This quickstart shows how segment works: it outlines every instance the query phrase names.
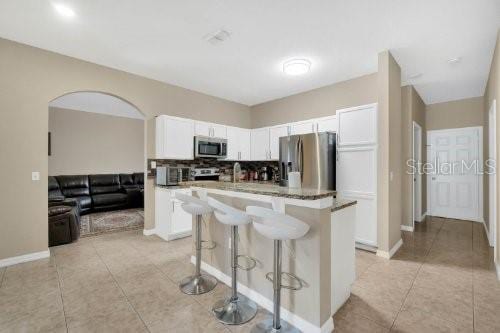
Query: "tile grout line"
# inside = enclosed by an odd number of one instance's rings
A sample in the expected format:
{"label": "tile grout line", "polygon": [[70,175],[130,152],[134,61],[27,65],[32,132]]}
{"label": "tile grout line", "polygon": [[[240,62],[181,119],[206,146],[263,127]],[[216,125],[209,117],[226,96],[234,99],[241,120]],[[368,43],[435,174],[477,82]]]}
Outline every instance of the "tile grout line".
{"label": "tile grout line", "polygon": [[66,328],[66,332],[68,332],[69,331],[66,313],[64,301],[62,288],[61,285],[61,278],[60,273],[58,268],[56,255],[54,252],[54,261],[55,265],[56,273],[58,277],[58,284],[60,296],[63,308],[63,312],[65,323]]}
{"label": "tile grout line", "polygon": [[143,324],[147,332],[150,332],[149,328],[146,324],[141,316],[132,304],[124,291],[107,265],[105,261],[104,261],[99,253],[96,248],[93,241],[91,243],[97,255],[103,264],[105,265],[106,269],[111,276],[113,280],[121,291],[127,302],[139,318]]}
{"label": "tile grout line", "polygon": [[426,252],[425,257],[424,255],[423,261],[418,268],[418,269],[412,281],[411,285],[406,294],[404,298],[401,306],[396,315],[390,328],[389,327],[389,331],[392,331],[396,321],[402,311],[403,308],[410,293],[414,286],[415,281],[429,254],[436,241],[437,237],[437,236],[441,231],[444,224],[445,223],[443,223],[434,236],[432,240],[431,246],[429,248]]}

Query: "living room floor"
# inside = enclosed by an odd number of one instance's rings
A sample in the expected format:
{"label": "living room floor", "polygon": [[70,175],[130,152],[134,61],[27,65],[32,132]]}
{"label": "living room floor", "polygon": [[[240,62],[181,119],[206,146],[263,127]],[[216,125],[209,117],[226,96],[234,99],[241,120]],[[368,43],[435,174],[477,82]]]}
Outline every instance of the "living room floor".
{"label": "living room floor", "polygon": [[[254,320],[242,326],[223,326],[214,319],[210,311],[212,304],[230,291],[221,282],[213,292],[198,296],[187,296],[178,291],[177,282],[193,270],[189,261],[191,246],[191,237],[167,243],[154,236],[147,237],[137,230],[80,239],[77,243],[51,248],[51,258],[0,269],[0,332],[142,332],[249,332],[252,325],[264,317],[267,311],[261,309]],[[473,332],[491,332],[500,330],[500,284],[496,279],[492,264],[492,256],[481,224],[440,218],[428,218],[425,222],[418,224],[415,233],[403,232],[404,244],[393,260],[387,261],[367,252],[357,251],[356,263],[358,276],[350,299],[334,317],[337,332]]]}

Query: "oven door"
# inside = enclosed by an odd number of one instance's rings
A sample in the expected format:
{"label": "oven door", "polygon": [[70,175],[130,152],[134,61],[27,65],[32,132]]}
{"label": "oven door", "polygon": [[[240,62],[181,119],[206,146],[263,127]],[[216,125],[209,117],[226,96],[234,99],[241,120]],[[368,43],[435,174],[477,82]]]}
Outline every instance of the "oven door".
{"label": "oven door", "polygon": [[197,136],[199,137],[195,137],[195,156],[198,157],[226,158],[227,154],[227,140],[223,139],[218,139],[202,137]]}

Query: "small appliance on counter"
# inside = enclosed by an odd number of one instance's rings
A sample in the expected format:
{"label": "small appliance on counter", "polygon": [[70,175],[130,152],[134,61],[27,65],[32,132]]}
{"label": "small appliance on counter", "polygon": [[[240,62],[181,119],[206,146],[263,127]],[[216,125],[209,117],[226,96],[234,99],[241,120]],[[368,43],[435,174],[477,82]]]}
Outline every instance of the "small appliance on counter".
{"label": "small appliance on counter", "polygon": [[191,178],[191,167],[184,167],[162,166],[158,166],[156,169],[156,184],[164,186],[173,186],[178,185],[179,182],[185,181],[189,181]]}
{"label": "small appliance on counter", "polygon": [[197,168],[193,169],[193,180],[198,180],[196,181],[205,180],[219,181],[220,172],[218,168],[212,167],[210,168]]}

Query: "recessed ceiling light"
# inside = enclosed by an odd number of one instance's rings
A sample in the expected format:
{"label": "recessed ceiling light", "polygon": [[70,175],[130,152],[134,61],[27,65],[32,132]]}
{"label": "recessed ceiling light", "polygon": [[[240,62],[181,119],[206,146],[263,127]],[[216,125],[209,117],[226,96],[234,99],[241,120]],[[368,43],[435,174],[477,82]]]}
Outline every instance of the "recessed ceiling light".
{"label": "recessed ceiling light", "polygon": [[309,60],[305,59],[293,59],[286,61],[283,65],[283,71],[285,74],[294,76],[301,75],[305,74],[310,71],[311,63]]}
{"label": "recessed ceiling light", "polygon": [[457,64],[461,62],[462,58],[460,57],[454,57],[456,58],[452,58],[448,59],[448,63],[454,65],[452,64]]}
{"label": "recessed ceiling light", "polygon": [[75,16],[75,12],[69,7],[61,3],[53,3],[53,6],[57,13],[64,17],[69,18],[71,18]]}

